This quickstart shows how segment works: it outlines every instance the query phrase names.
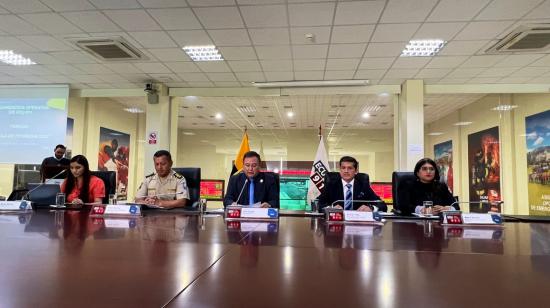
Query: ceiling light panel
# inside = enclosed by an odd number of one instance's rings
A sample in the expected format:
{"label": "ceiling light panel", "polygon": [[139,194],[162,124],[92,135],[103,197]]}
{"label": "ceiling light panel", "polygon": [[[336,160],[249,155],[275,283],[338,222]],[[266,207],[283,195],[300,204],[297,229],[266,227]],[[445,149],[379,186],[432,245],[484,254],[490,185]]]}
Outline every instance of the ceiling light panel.
{"label": "ceiling light panel", "polygon": [[435,56],[447,42],[443,40],[410,40],[406,47],[401,53],[401,57],[426,57]]}
{"label": "ceiling light panel", "polygon": [[185,46],[182,48],[193,61],[222,61],[224,60],[218,50],[216,46],[212,45],[206,45],[204,46]]}
{"label": "ceiling light panel", "polygon": [[0,50],[0,61],[11,65],[32,65],[37,64],[30,59],[23,56],[19,54],[14,53],[12,50]]}

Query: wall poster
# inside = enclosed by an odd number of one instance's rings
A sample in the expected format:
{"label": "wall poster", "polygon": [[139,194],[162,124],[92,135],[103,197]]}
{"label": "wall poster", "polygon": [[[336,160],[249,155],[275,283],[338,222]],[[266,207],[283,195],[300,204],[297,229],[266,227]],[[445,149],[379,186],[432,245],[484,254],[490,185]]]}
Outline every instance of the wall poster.
{"label": "wall poster", "polygon": [[434,145],[434,159],[438,167],[441,182],[447,185],[451,192],[453,191],[453,181],[452,146],[452,141],[450,140],[445,142]]}
{"label": "wall poster", "polygon": [[128,178],[129,156],[129,150],[130,135],[125,133],[120,132],[106,128],[100,127],[100,134],[98,160],[98,170],[103,171],[115,171],[117,174],[117,199],[126,199],[127,194]]}
{"label": "wall poster", "polygon": [[549,110],[530,116],[526,117],[526,132],[528,189],[529,215],[539,215],[550,216],[550,110]]}

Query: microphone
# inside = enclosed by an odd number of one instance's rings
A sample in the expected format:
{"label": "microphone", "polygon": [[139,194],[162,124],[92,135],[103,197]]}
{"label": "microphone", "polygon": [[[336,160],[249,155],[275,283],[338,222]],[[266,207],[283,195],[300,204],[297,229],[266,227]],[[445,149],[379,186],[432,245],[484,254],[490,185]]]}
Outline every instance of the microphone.
{"label": "microphone", "polygon": [[237,204],[239,204],[239,200],[243,192],[245,187],[249,180],[247,177],[242,188],[240,192],[236,201]]}
{"label": "microphone", "polygon": [[[361,203],[366,203],[366,205],[370,207],[374,210],[373,207],[369,204],[367,203],[383,203],[383,201],[381,200],[351,200],[352,203],[360,202]],[[331,205],[331,207],[334,207],[336,203],[340,202],[344,202],[347,200],[335,200]]]}
{"label": "microphone", "polygon": [[68,169],[63,169],[63,170],[55,175],[49,179],[41,183],[37,186],[31,190],[26,193],[22,198],[22,200],[27,200],[27,199],[30,195],[33,192],[44,185],[47,184],[48,180],[54,179],[58,176],[66,172],[67,170]]}

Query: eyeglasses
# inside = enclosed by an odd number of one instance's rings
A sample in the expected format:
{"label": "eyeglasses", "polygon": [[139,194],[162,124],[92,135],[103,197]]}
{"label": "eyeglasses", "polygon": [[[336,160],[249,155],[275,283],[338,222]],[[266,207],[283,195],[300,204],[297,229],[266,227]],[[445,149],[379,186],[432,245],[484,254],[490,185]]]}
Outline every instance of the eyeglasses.
{"label": "eyeglasses", "polygon": [[421,167],[421,170],[425,172],[433,172],[436,170],[432,167]]}

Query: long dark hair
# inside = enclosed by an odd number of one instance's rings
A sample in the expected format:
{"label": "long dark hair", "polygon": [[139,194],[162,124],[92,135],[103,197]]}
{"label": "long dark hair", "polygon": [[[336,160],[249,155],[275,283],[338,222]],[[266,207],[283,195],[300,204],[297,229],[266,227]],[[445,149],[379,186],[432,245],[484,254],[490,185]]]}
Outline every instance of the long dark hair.
{"label": "long dark hair", "polygon": [[[91,174],[88,161],[85,156],[81,155],[75,155],[70,161],[70,163],[76,162],[84,167],[83,179],[82,186],[80,192],[79,198],[85,203],[90,203],[89,196],[89,185]],[[73,172],[69,172],[66,182],[65,191],[68,196],[77,184],[76,183],[76,179],[72,173]]]}
{"label": "long dark hair", "polygon": [[414,174],[417,180],[420,180],[417,174],[420,170],[423,165],[427,163],[431,165],[434,169],[435,173],[433,181],[435,183],[439,183],[440,181],[440,177],[439,170],[435,161],[430,158],[421,158],[416,164],[414,170]]}

